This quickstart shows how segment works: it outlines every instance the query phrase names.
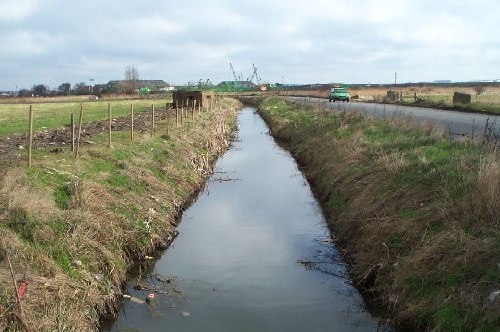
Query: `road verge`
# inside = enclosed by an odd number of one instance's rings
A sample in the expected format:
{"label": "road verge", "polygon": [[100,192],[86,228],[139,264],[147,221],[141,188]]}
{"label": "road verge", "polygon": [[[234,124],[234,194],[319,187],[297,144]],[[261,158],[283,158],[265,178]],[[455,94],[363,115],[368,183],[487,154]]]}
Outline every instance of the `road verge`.
{"label": "road verge", "polygon": [[485,144],[476,146],[468,142],[454,142],[426,127],[415,128],[406,121],[397,119],[390,121],[364,118],[361,114],[327,111],[309,106],[288,103],[275,97],[261,101],[259,111],[270,127],[272,135],[291,151],[303,169],[327,215],[334,239],[342,250],[349,266],[353,282],[383,308],[392,325],[399,330],[494,331],[500,324],[500,166],[499,155]]}

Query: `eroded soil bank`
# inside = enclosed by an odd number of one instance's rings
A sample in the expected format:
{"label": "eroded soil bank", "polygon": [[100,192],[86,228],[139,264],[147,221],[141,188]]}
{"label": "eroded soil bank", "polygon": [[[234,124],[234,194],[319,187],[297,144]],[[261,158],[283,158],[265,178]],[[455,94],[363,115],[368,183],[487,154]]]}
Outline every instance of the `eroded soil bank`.
{"label": "eroded soil bank", "polygon": [[351,275],[356,285],[369,293],[385,310],[387,316],[398,330],[497,331],[500,323],[500,164],[498,153],[485,146],[451,141],[425,128],[415,128],[405,121],[395,120],[391,122],[364,118],[361,114],[319,110],[308,106],[292,104],[278,99],[267,99],[261,102],[259,111],[271,128],[272,135],[288,147],[300,164],[327,214],[332,231],[349,262]]}
{"label": "eroded soil bank", "polygon": [[[97,331],[100,317],[115,311],[121,298],[122,287],[128,269],[134,259],[142,259],[156,248],[165,247],[175,236],[175,219],[189,200],[203,185],[205,180],[212,170],[212,162],[227,148],[240,104],[233,100],[221,100],[211,113],[206,110],[186,113],[176,123],[174,113],[170,112],[168,125],[164,114],[157,114],[155,132],[137,130],[134,142],[130,142],[127,126],[117,119],[111,148],[107,146],[107,134],[100,124],[89,124],[89,133],[85,139],[92,142],[80,148],[80,158],[76,160],[61,134],[64,130],[55,132],[47,137],[53,144],[38,143],[32,168],[26,169],[24,161],[16,160],[26,152],[14,147],[15,151],[2,164],[0,195],[0,232],[1,242],[0,280],[1,286],[0,327],[10,330],[49,331]],[[21,305],[17,304],[14,280],[20,290]],[[138,124],[146,126],[149,120],[141,116]]]}

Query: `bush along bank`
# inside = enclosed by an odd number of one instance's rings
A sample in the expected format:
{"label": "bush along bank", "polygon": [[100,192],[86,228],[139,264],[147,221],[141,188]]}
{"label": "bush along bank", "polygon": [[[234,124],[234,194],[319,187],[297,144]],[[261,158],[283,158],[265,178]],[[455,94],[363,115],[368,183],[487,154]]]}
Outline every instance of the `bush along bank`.
{"label": "bush along bank", "polygon": [[[50,148],[35,150],[34,167],[13,166],[3,170],[0,185],[0,280],[1,284],[0,327],[10,330],[53,331],[98,331],[99,318],[115,311],[121,299],[121,288],[125,280],[127,271],[135,259],[143,259],[155,249],[166,247],[175,236],[175,221],[184,206],[203,185],[206,178],[212,170],[212,163],[228,147],[229,137],[235,127],[236,111],[241,105],[233,100],[221,100],[212,111],[196,112],[183,117],[177,128],[174,118],[170,118],[168,134],[165,119],[157,121],[154,136],[147,130],[136,133],[134,142],[130,142],[128,130],[113,132],[112,148],[107,147],[108,133],[95,133],[90,137],[93,142],[80,148],[80,158],[75,160],[71,151]],[[19,290],[19,304],[14,286]]]}
{"label": "bush along bank", "polygon": [[404,119],[388,121],[366,118],[359,114],[327,111],[271,98],[262,101],[259,110],[271,129],[272,135],[289,148],[301,165],[327,215],[333,236],[347,259],[353,282],[381,306],[392,324],[397,330],[484,331],[497,331],[500,323],[500,157],[489,147],[462,142],[451,142],[431,128],[414,128]]}

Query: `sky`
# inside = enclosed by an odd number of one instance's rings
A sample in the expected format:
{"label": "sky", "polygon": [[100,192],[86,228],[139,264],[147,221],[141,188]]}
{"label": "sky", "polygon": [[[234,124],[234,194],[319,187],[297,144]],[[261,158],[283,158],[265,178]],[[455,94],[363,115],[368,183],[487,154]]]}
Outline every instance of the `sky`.
{"label": "sky", "polygon": [[500,79],[500,0],[237,0],[184,1],[158,0],[84,0],[0,0],[0,90],[13,90],[31,87],[36,84],[44,84],[54,89],[64,82],[97,84],[122,79],[127,66],[136,66],[141,79],[159,79],[176,85],[208,80],[214,83],[230,79],[230,63],[243,79],[251,76],[253,63],[264,83],[393,83],[397,72],[397,83],[441,80],[464,81],[483,79]]}

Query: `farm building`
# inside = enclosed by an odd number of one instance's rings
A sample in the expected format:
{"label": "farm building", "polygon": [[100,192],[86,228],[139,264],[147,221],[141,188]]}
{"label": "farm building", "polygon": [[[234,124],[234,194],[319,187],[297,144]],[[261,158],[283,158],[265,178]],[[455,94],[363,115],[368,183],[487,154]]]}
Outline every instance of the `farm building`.
{"label": "farm building", "polygon": [[215,100],[215,96],[214,92],[210,91],[173,91],[173,102],[174,106],[188,105],[192,106],[195,99],[196,101],[196,105],[201,105],[201,107],[209,107],[211,102]]}

